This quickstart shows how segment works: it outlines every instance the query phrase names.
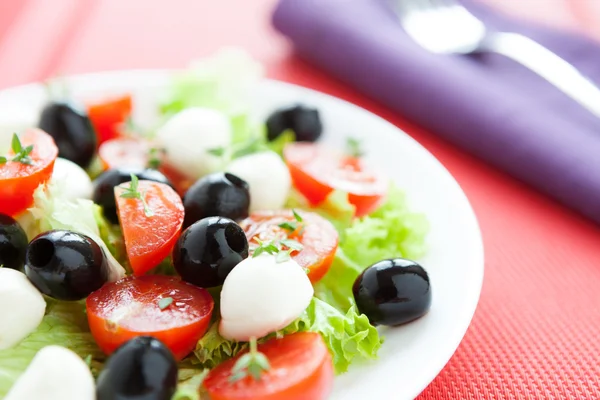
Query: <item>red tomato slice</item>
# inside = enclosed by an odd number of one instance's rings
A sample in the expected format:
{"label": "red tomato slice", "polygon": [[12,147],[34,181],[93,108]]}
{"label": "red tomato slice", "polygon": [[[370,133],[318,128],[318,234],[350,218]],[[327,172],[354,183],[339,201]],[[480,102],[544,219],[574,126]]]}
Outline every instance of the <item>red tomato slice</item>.
{"label": "red tomato slice", "polygon": [[150,145],[145,141],[139,139],[127,138],[117,138],[106,141],[100,145],[98,152],[103,168],[104,169],[116,168],[125,166],[146,168],[148,162]]}
{"label": "red tomato slice", "polygon": [[220,365],[211,371],[204,381],[204,385],[212,400],[319,400],[326,399],[332,389],[334,373],[331,357],[323,340],[318,333],[310,332],[300,332],[277,339],[272,339],[264,344],[258,346],[258,350],[266,356],[270,364],[270,369],[262,374],[260,381],[248,376],[234,383],[229,382],[231,371],[239,356]]}
{"label": "red tomato slice", "polygon": [[124,95],[108,99],[101,102],[90,104],[88,107],[88,114],[97,134],[99,144],[111,139],[121,136],[121,132],[122,126],[127,120],[131,114],[132,110],[132,99],[130,94]]}
{"label": "red tomato slice", "polygon": [[347,156],[322,146],[309,143],[290,143],[284,149],[284,158],[288,166],[294,185],[307,199],[312,205],[317,205],[324,201],[329,194],[336,189],[348,193],[349,202],[356,207],[356,216],[363,216],[375,210],[382,202],[387,192],[388,186],[388,181],[365,166],[361,159]]}
{"label": "red tomato slice", "polygon": [[261,211],[253,213],[246,219],[239,224],[245,232],[251,246],[258,245],[257,238],[262,241],[277,240],[288,238],[298,241],[303,245],[303,250],[292,252],[292,258],[302,267],[309,269],[308,278],[314,283],[321,279],[329,269],[333,261],[338,244],[338,234],[333,225],[327,220],[315,213],[298,211],[304,221],[297,223],[298,229],[292,232],[278,226],[284,222],[296,222],[292,210],[282,210],[280,211]]}
{"label": "red tomato slice", "polygon": [[147,216],[145,210],[143,202],[139,199],[121,197],[130,183],[123,184],[114,188],[119,220],[123,232],[128,259],[135,275],[142,275],[153,268],[170,255],[181,230],[184,218],[184,209],[181,198],[172,188],[165,184],[141,180],[137,189],[145,199],[148,207],[152,212],[153,216]]}
{"label": "red tomato slice", "polygon": [[[99,156],[104,170],[126,166],[139,167],[144,168],[148,166],[152,144],[142,139],[126,138],[118,138],[104,142],[99,149]],[[192,181],[164,162],[164,158],[162,153],[156,154],[160,163],[159,169],[169,180],[177,190],[182,197],[194,182]]]}
{"label": "red tomato slice", "polygon": [[[173,353],[179,361],[190,353],[207,330],[211,319],[214,303],[212,297],[206,290],[184,282],[178,278],[156,275],[149,275],[141,277],[127,277],[116,282],[107,283],[88,297],[86,301],[86,311],[91,332],[100,349],[108,355],[125,342],[137,336],[150,335],[162,341]],[[162,309],[159,300],[171,297],[172,302]]]}
{"label": "red tomato slice", "polygon": [[[33,202],[33,193],[39,185],[48,181],[52,175],[54,164],[58,154],[58,149],[52,137],[40,129],[30,129],[19,137],[23,148],[33,145],[33,149],[29,155],[31,162],[30,166],[19,162],[8,161],[0,166],[0,213],[14,216],[27,209]],[[9,160],[14,154],[11,150],[7,156]]]}

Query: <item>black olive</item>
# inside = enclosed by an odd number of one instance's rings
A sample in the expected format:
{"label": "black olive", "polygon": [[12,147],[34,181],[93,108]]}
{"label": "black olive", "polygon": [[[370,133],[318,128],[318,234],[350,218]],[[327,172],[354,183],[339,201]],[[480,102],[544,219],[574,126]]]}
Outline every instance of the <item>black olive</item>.
{"label": "black olive", "polygon": [[226,277],[235,266],[244,259],[248,257],[248,241],[242,228],[236,223],[230,219],[222,217],[207,217],[193,224],[185,230],[176,243],[173,253],[173,265],[183,280],[200,287],[208,288],[222,285]]}
{"label": "black olive", "polygon": [[353,292],[359,311],[367,316],[372,324],[394,326],[409,322],[423,316],[430,308],[432,296],[430,282],[427,272],[416,262],[399,258],[379,261],[365,270],[355,281],[353,287]]}
{"label": "black olive", "polygon": [[277,110],[270,115],[266,121],[267,131],[267,136],[269,141],[274,140],[282,134],[285,130],[289,129],[293,130],[297,141],[315,142],[321,136],[323,128],[319,113],[317,109],[308,107],[303,105],[294,105],[296,106]]}
{"label": "black olive", "polygon": [[22,228],[12,217],[2,214],[0,214],[0,264],[4,267],[19,270],[23,269],[28,241],[27,235]]}
{"label": "black olive", "polygon": [[183,200],[185,211],[184,228],[188,227],[197,221],[210,216],[221,216],[235,220],[239,220],[248,217],[250,200],[249,187],[248,183],[233,174],[218,172],[206,176],[200,179],[193,184],[186,193]]}
{"label": "black olive", "polygon": [[53,230],[41,234],[34,238],[27,247],[25,267],[25,273],[29,279],[43,294],[59,300],[79,300],[84,298],[107,282],[109,269],[105,255],[100,246],[89,237],[75,232],[64,230]]}
{"label": "black olive", "polygon": [[114,187],[126,182],[131,181],[131,174],[136,175],[141,180],[146,180],[164,183],[172,187],[170,181],[159,171],[152,169],[147,169],[136,167],[119,167],[121,168],[110,169],[98,176],[94,181],[93,201],[102,207],[104,215],[112,224],[118,224],[118,219],[114,191]]}
{"label": "black olive", "polygon": [[161,342],[153,337],[139,336],[128,341],[119,347],[108,359],[98,377],[96,390],[97,400],[170,400],[176,391],[178,370],[176,362],[170,350]]}
{"label": "black olive", "polygon": [[84,107],[73,102],[51,102],[46,105],[42,111],[38,126],[43,130],[53,137],[59,150],[59,157],[65,158],[77,164],[83,168],[87,168],[90,164],[95,155],[97,141],[95,131]]}

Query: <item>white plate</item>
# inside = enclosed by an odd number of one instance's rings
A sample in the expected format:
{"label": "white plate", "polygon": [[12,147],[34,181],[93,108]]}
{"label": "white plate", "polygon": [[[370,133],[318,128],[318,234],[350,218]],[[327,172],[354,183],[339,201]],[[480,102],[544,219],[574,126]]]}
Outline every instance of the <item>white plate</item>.
{"label": "white plate", "polygon": [[[424,317],[405,326],[381,330],[386,339],[377,362],[352,368],[348,373],[336,378],[333,399],[408,399],[416,397],[435,377],[449,360],[466,332],[478,302],[483,276],[483,246],[476,219],[467,199],[457,183],[443,166],[426,150],[406,134],[384,120],[354,105],[327,95],[294,85],[273,81],[265,81],[259,88],[256,98],[257,116],[262,118],[275,108],[294,102],[301,101],[318,107],[322,114],[325,128],[324,141],[341,144],[347,136],[363,138],[369,161],[382,169],[406,192],[413,208],[426,214],[431,224],[428,255],[420,261],[429,273],[433,290],[433,300],[430,312]],[[124,71],[77,76],[69,79],[69,87],[73,96],[89,98],[122,91],[131,91],[147,105],[153,105],[168,82],[169,73],[165,71]],[[36,109],[44,101],[44,91],[40,85],[27,85],[0,92],[0,110],[27,107]]]}

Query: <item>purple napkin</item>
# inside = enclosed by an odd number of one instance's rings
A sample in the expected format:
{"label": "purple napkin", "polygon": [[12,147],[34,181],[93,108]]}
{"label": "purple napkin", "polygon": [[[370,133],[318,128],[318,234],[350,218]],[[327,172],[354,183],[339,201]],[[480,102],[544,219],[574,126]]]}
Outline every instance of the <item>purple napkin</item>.
{"label": "purple napkin", "polygon": [[[368,95],[382,102],[413,121],[539,189],[600,223],[600,120],[541,78],[515,62],[495,54],[468,56],[431,54],[414,43],[404,32],[386,0],[281,0],[273,17],[275,27],[292,40],[299,55],[323,68]],[[522,33],[544,45],[572,63],[590,78],[600,84],[600,46],[589,39],[513,20],[479,4],[465,1],[465,5],[492,29]]]}

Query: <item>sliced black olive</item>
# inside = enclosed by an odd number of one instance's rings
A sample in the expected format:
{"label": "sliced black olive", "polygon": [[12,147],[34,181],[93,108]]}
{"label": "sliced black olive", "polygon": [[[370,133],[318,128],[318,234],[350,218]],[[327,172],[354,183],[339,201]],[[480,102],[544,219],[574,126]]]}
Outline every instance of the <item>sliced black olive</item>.
{"label": "sliced black olive", "polygon": [[319,113],[317,109],[308,107],[304,105],[296,105],[294,106],[277,110],[270,115],[266,121],[267,131],[267,136],[269,141],[275,140],[278,137],[286,130],[290,129],[294,131],[296,137],[296,141],[314,142],[322,135],[323,128]]}
{"label": "sliced black olive", "polygon": [[243,229],[236,223],[230,219],[222,217],[207,217],[193,224],[185,230],[178,240],[173,252],[173,265],[183,280],[200,287],[208,288],[222,285],[226,277],[235,266],[248,256],[249,245]]}
{"label": "sliced black olive", "polygon": [[0,214],[0,264],[4,267],[19,270],[23,269],[28,241],[27,235],[22,228],[12,217],[2,214]]}
{"label": "sliced black olive", "polygon": [[218,172],[206,176],[195,182],[186,193],[183,200],[185,211],[184,228],[188,227],[195,222],[210,216],[221,216],[235,220],[239,220],[248,217],[250,200],[249,187],[248,183],[233,174]]}
{"label": "sliced black olive", "polygon": [[29,279],[43,294],[59,300],[79,300],[84,298],[107,282],[108,276],[108,266],[104,252],[97,243],[87,236],[75,232],[63,230],[53,230],[41,234],[34,238],[28,245],[26,254],[25,273]]}
{"label": "sliced black olive", "polygon": [[132,339],[122,345],[109,357],[97,379],[97,400],[170,400],[176,391],[178,370],[176,362],[170,350],[160,341],[152,337],[140,336]]}
{"label": "sliced black olive", "polygon": [[148,180],[167,184],[172,186],[169,180],[159,171],[152,169],[147,169],[136,167],[119,167],[121,168],[110,169],[98,176],[94,181],[93,201],[102,207],[104,215],[112,224],[119,224],[116,207],[116,203],[114,193],[114,187],[126,182],[131,181],[131,174],[136,175],[141,180]]}
{"label": "sliced black olive", "polygon": [[409,322],[423,316],[430,308],[432,296],[430,282],[427,272],[420,265],[413,261],[399,258],[379,261],[365,270],[355,281],[353,288],[354,295],[359,311],[367,316],[372,324],[394,326]]}
{"label": "sliced black olive", "polygon": [[95,155],[97,139],[95,131],[84,107],[73,102],[51,102],[46,105],[42,111],[38,126],[43,130],[53,137],[59,150],[59,157],[65,158],[77,164],[83,168],[87,168],[90,164]]}

